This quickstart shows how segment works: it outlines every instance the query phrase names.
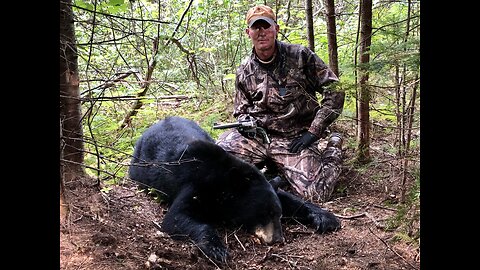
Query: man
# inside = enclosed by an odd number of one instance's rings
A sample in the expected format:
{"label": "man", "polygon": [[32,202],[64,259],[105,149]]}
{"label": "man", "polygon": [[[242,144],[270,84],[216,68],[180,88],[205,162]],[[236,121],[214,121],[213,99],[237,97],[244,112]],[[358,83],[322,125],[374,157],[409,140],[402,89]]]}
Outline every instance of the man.
{"label": "man", "polygon": [[[267,143],[259,136],[254,136],[242,130],[232,129],[222,134],[216,142],[225,150],[259,167],[269,164],[273,164],[277,173],[292,186],[294,190],[305,198],[326,201],[330,199],[340,173],[342,140],[338,133],[332,134],[325,149],[321,152],[318,146],[321,137],[325,137],[327,127],[342,113],[344,101],[344,93],[335,91],[332,83],[338,82],[338,78],[326,64],[314,53],[304,46],[285,43],[277,40],[279,29],[275,15],[270,7],[263,5],[257,5],[249,10],[246,16],[247,28],[246,33],[252,42],[253,48],[251,53],[238,68],[236,74],[234,109],[233,115],[240,121],[252,120],[266,131],[271,142]],[[315,92],[321,93],[323,97],[319,105]]]}

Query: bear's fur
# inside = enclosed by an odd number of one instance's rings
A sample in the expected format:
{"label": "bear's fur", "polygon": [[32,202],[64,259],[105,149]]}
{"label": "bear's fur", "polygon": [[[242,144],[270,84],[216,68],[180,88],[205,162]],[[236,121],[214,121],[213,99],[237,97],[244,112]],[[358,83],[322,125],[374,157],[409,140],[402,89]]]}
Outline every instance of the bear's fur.
{"label": "bear's fur", "polygon": [[228,255],[227,249],[216,232],[215,226],[240,227],[260,238],[266,245],[284,241],[280,220],[282,216],[294,218],[300,222],[313,227],[320,233],[340,229],[340,222],[333,214],[305,201],[270,184],[265,177],[257,168],[226,152],[199,126],[193,121],[179,117],[167,117],[148,128],[136,143],[129,170],[129,177],[144,187],[150,187],[161,193],[168,204],[169,209],[162,223],[162,229],[173,238],[189,238],[210,258],[218,262],[226,262]]}

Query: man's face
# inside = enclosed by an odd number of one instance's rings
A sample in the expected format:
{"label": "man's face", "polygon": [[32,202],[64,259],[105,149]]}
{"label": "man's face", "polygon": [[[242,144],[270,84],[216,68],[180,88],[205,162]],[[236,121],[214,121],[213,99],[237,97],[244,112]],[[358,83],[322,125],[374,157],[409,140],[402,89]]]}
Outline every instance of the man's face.
{"label": "man's face", "polygon": [[246,29],[246,32],[252,41],[253,45],[257,50],[262,51],[270,50],[274,46],[279,27],[278,25],[271,25],[267,22],[263,20],[258,20],[250,27]]}

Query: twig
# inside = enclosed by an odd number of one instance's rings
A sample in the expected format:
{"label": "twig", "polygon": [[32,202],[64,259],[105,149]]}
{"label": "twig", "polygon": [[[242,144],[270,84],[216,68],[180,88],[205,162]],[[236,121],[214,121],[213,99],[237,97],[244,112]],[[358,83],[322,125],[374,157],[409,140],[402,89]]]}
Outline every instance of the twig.
{"label": "twig", "polygon": [[[290,260],[284,257],[274,253],[273,253],[270,255],[281,259],[282,261],[286,261],[290,266],[295,267],[296,267],[297,262],[293,261]],[[301,258],[304,256],[298,256],[297,257]],[[291,257],[290,255],[289,257]]]}
{"label": "twig", "polygon": [[260,261],[261,262],[262,262],[266,261],[268,257],[270,252],[272,249],[272,247],[268,247],[268,248],[263,257]]}
{"label": "twig", "polygon": [[220,270],[221,269],[206,253],[195,243],[193,243],[194,247],[195,245],[197,249],[200,250],[201,253],[214,265],[215,265],[216,269]]}
{"label": "twig", "polygon": [[387,210],[394,211],[395,211],[396,213],[397,209],[395,209],[379,205],[371,205],[374,207]]}
{"label": "twig", "polygon": [[160,230],[162,230],[161,225],[155,221],[152,220],[152,223]]}
{"label": "twig", "polygon": [[241,242],[235,232],[234,235],[235,238],[238,242],[244,251],[246,251],[246,249]]}
{"label": "twig", "polygon": [[107,205],[107,209],[110,209],[110,200],[111,200],[105,192],[100,192],[101,197],[103,198]]}
{"label": "twig", "polygon": [[309,235],[314,234],[314,232],[308,231],[292,230],[288,229],[287,231],[294,234],[304,234]]}
{"label": "twig", "polygon": [[368,227],[369,231],[376,237],[390,250],[396,255],[400,258],[412,268],[418,270],[418,268],[417,268],[409,262],[403,257],[398,253],[387,243],[377,235],[374,233],[370,227]]}
{"label": "twig", "polygon": [[375,225],[378,228],[382,228],[382,230],[385,226],[381,224],[373,216],[367,212],[364,212],[362,213],[350,216],[346,216],[335,214],[335,216],[340,218],[347,219],[353,219],[365,216],[372,220]]}
{"label": "twig", "polygon": [[133,197],[137,196],[134,194],[130,194],[132,195],[127,195],[119,197],[119,199],[124,199]]}
{"label": "twig", "polygon": [[362,213],[350,216],[346,216],[337,214],[333,214],[337,217],[344,219],[353,219],[361,217],[366,215],[365,211],[364,213]]}
{"label": "twig", "polygon": [[372,215],[367,212],[365,212],[365,215],[372,220],[375,225],[377,228],[381,228],[381,229],[385,228],[385,226],[379,223]]}
{"label": "twig", "polygon": [[72,221],[72,223],[74,223],[81,220],[84,216],[82,214],[80,217]]}
{"label": "twig", "polygon": [[163,99],[161,100],[170,99],[180,100],[189,99],[189,97],[185,95],[172,95],[170,96],[164,96],[148,97],[144,96],[140,97],[132,96],[113,96],[91,97],[81,98],[78,100],[85,101],[94,101],[92,100],[99,101],[105,101],[112,100],[125,101],[130,100],[128,101],[137,100],[145,100],[149,99],[158,100]]}

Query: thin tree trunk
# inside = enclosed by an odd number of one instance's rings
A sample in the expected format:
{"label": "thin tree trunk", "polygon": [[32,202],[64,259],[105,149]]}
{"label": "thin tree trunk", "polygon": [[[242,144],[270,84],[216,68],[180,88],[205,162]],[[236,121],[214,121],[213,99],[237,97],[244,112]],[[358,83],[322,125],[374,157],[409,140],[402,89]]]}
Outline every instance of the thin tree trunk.
{"label": "thin tree trunk", "polygon": [[361,0],[361,13],[360,17],[361,21],[360,46],[360,65],[359,69],[360,79],[360,85],[358,100],[358,107],[359,125],[357,129],[357,138],[358,144],[356,160],[361,163],[366,163],[371,160],[369,148],[370,144],[370,125],[369,114],[370,90],[368,85],[369,75],[369,61],[370,57],[369,50],[371,44],[372,22],[372,0]]}
{"label": "thin tree trunk", "polygon": [[[148,92],[151,82],[152,75],[157,63],[157,59],[156,58],[159,51],[159,42],[163,42],[160,39],[160,27],[158,24],[157,29],[157,36],[153,43],[153,52],[151,58],[148,62],[147,72],[141,86],[143,90],[137,94],[137,99],[132,107],[130,111],[124,118],[121,124],[117,130],[121,130],[129,125],[130,125],[132,118],[137,114],[139,110],[143,105],[143,101],[141,98],[145,96]],[[161,4],[159,3],[158,5],[159,19],[162,13],[161,10]],[[172,39],[178,28],[178,25],[177,27],[172,35]]]}
{"label": "thin tree trunk", "polygon": [[[131,123],[131,119],[138,113],[139,109],[143,106],[143,100],[139,97],[144,97],[147,93],[151,84],[152,75],[157,63],[156,57],[159,52],[159,42],[161,42],[161,33],[160,24],[157,27],[157,36],[154,42],[153,47],[153,51],[152,56],[148,64],[147,71],[144,82],[142,86],[143,90],[137,95],[137,99],[133,106],[131,110],[124,118],[119,128],[119,130],[123,129]],[[175,35],[182,24],[183,20],[187,14],[193,4],[193,0],[190,0],[188,6],[184,11],[177,25],[172,34],[164,46],[168,46],[171,42],[179,41],[174,38]],[[195,77],[193,78],[197,79],[197,83],[200,87],[200,83],[196,75],[195,68],[192,68],[192,71]],[[162,13],[161,10],[161,2],[158,5],[158,9],[159,19]],[[177,42],[177,46],[182,44]],[[181,49],[184,47],[180,46],[178,47]],[[192,63],[189,59],[189,63],[192,64]]]}
{"label": "thin tree trunk", "polygon": [[401,128],[400,128],[402,125],[401,121],[402,119],[401,115],[402,113],[400,108],[401,106],[401,83],[400,68],[398,63],[395,63],[395,108],[396,122],[398,129],[397,133],[396,133],[394,145],[398,146],[397,147],[397,156],[400,157],[402,152],[402,147],[403,147],[401,143],[402,139],[401,140],[402,135]]}
{"label": "thin tree trunk", "polygon": [[[288,0],[286,4],[285,5],[285,9],[286,17],[284,21],[285,29],[287,29],[288,28],[291,16],[290,7],[291,9],[291,0]],[[278,9],[278,7],[280,4],[278,0],[277,0],[275,5]]]}
{"label": "thin tree trunk", "polygon": [[411,95],[410,103],[407,109],[407,116],[408,114],[407,121],[408,129],[407,138],[406,142],[407,142],[406,146],[406,150],[407,152],[410,148],[410,144],[411,140],[412,130],[414,120],[415,106],[415,101],[417,96],[418,80],[418,74],[416,74],[415,77],[415,82],[412,88],[413,88],[412,97]]}
{"label": "thin tree trunk", "polygon": [[314,38],[313,16],[312,7],[312,0],[305,0],[306,21],[307,34],[308,46],[312,51],[315,51]]}
{"label": "thin tree trunk", "polygon": [[[404,63],[403,70],[404,74],[403,87],[404,91],[403,96],[403,102],[402,104],[405,108],[404,112],[402,131],[403,147],[404,151],[402,156],[403,158],[402,179],[401,198],[400,202],[405,203],[406,190],[407,174],[408,161],[407,156],[408,155],[411,137],[411,129],[413,121],[414,106],[415,102],[417,85],[416,82],[417,77],[415,77],[415,81],[411,98],[408,106],[406,106],[406,102],[407,80],[406,81],[407,73],[407,67]],[[403,41],[405,44],[408,40],[410,29],[411,0],[408,0],[408,7],[405,36]],[[406,51],[406,48],[403,50]]]}
{"label": "thin tree trunk", "polygon": [[[408,153],[410,145],[412,129],[414,117],[415,107],[415,100],[417,95],[417,91],[418,83],[417,85],[418,77],[418,73],[415,78],[415,83],[413,87],[413,93],[412,93],[410,105],[407,110],[407,125],[408,127],[406,145],[405,149],[405,153]],[[407,179],[408,157],[404,156],[402,181],[401,198],[400,202],[404,203],[405,201],[407,190],[406,185]]]}
{"label": "thin tree trunk", "polygon": [[61,160],[63,160],[63,155],[64,141],[62,137],[62,122],[60,119],[60,166],[59,165],[60,171],[59,169],[60,177],[60,222],[63,223],[67,218],[69,211],[69,206],[68,206],[65,194],[64,179],[64,172],[63,168],[64,164]]}
{"label": "thin tree trunk", "polygon": [[60,119],[62,124],[62,135],[65,142],[63,151],[64,169],[64,176],[66,180],[79,176],[83,176],[85,172],[83,168],[84,154],[83,136],[81,116],[81,107],[79,89],[79,79],[75,33],[73,17],[73,12],[71,6],[71,0],[60,1],[60,71]]}
{"label": "thin tree trunk", "polygon": [[[358,8],[359,9],[358,14],[358,19],[355,44],[356,44],[354,51],[354,58],[353,56],[354,62],[354,66],[357,67],[358,65],[358,49],[360,37],[360,31],[361,19],[362,7],[360,4]],[[355,104],[355,117],[357,126],[357,130],[358,129],[360,125],[359,116],[358,114],[359,110],[358,106],[359,102],[358,101],[359,99],[358,88],[359,87],[355,87],[355,100],[357,100]],[[356,68],[354,69],[355,85],[357,86],[358,84],[358,69]]]}
{"label": "thin tree trunk", "polygon": [[336,20],[335,7],[334,0],[324,0],[325,11],[326,19],[327,31],[327,35],[329,55],[329,65],[333,72],[339,77],[338,56],[338,49],[336,35]]}
{"label": "thin tree trunk", "polygon": [[[143,100],[140,98],[146,96],[147,93],[151,84],[151,80],[154,69],[155,68],[157,63],[156,58],[156,56],[158,52],[158,46],[155,46],[153,55],[149,64],[148,67],[146,76],[142,85],[143,90],[137,94],[137,98],[129,113],[126,115],[121,124],[119,128],[119,130],[123,129],[131,123],[131,119],[137,114],[139,109],[143,106]],[[157,41],[158,43],[158,39],[157,37]]]}

